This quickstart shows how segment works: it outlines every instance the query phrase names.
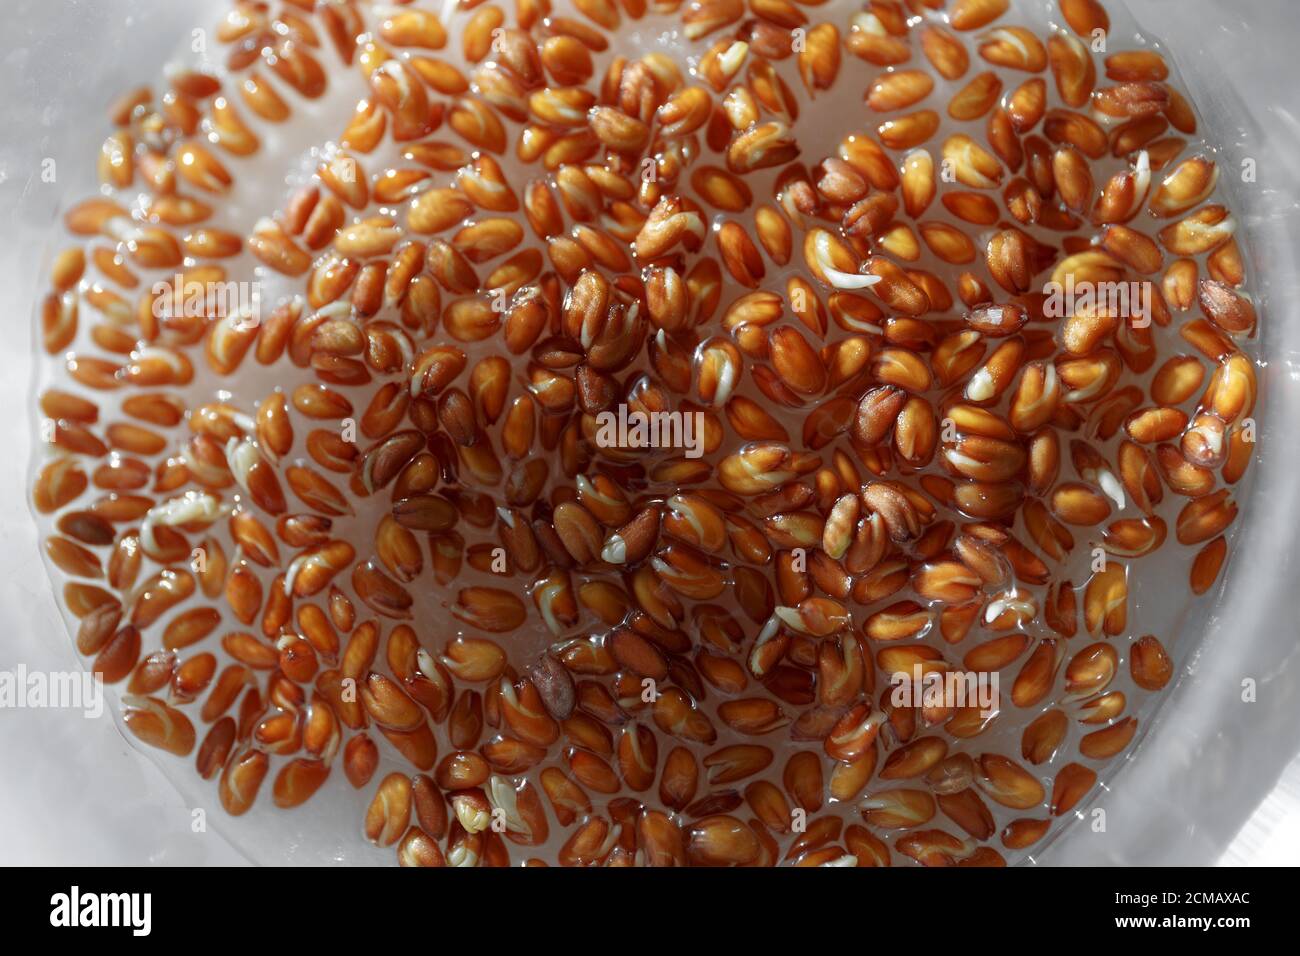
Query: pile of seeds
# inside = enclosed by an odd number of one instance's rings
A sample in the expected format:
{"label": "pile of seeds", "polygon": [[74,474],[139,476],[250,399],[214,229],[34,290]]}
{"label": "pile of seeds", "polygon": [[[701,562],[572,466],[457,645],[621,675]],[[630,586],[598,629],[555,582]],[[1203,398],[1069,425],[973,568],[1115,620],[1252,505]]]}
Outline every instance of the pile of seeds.
{"label": "pile of seeds", "polygon": [[[40,315],[44,349],[58,364],[39,400],[49,441],[32,490],[81,651],[122,696],[125,725],[144,742],[192,761],[230,814],[295,806],[355,787],[357,833],[407,864],[978,865],[1018,859],[1086,803],[1099,776],[1136,736],[1140,701],[1171,681],[1172,656],[1128,617],[1143,558],[1159,550],[1196,595],[1218,579],[1237,508],[1231,493],[1253,454],[1254,363],[1241,349],[1257,330],[1231,214],[1215,197],[1219,166],[1155,48],[1109,49],[1109,19],[1097,0],[1061,0],[1037,33],[1006,0],[872,0],[858,4],[756,0],[523,0],[375,6],[353,0],[241,0],[219,25],[214,60],[120,99],[97,162],[103,194],[71,207]],[[691,415],[701,452],[600,440],[601,413]],[[894,676],[964,671],[1002,678],[994,703],[896,702]],[[1139,289],[1128,305],[1067,295],[1111,288]],[[262,301],[222,306],[240,282],[254,283]],[[299,122],[330,124],[323,138],[303,140]]]}

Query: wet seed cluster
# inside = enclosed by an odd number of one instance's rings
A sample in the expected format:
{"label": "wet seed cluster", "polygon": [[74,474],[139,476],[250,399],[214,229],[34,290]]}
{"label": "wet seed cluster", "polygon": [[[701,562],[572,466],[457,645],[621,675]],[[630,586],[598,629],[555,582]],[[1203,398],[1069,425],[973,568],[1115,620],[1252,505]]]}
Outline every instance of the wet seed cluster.
{"label": "wet seed cluster", "polygon": [[[995,865],[1016,858],[1086,800],[1104,768],[1138,733],[1135,696],[1165,688],[1175,665],[1158,637],[1133,634],[1127,609],[1140,557],[1177,550],[1192,594],[1210,591],[1226,558],[1236,484],[1253,456],[1256,318],[1230,212],[1216,197],[1219,168],[1157,50],[1108,50],[1109,19],[1097,0],[1061,0],[1047,33],[1019,25],[1010,0],[888,0],[826,5],[766,0],[460,2],[446,23],[426,3],[236,2],[219,26],[220,69],[172,71],[160,96],[144,87],[120,99],[97,163],[103,194],[72,206],[39,315],[44,350],[57,364],[40,399],[49,447],[31,490],[81,651],[108,683],[123,684],[125,724],[142,741],[191,760],[230,814],[302,805],[338,776],[364,794],[361,833],[406,864]],[[262,140],[346,81],[361,88],[309,181],[249,223],[230,223],[241,161],[264,155]],[[704,455],[601,444],[596,416],[618,408],[700,415]],[[893,677],[964,670],[1003,678],[996,704],[896,704]],[[253,312],[166,309],[167,289],[215,288],[247,274],[291,291]],[[1053,289],[1143,288],[1145,306],[1094,299],[1054,312]],[[689,56],[622,41],[673,30]]]}

